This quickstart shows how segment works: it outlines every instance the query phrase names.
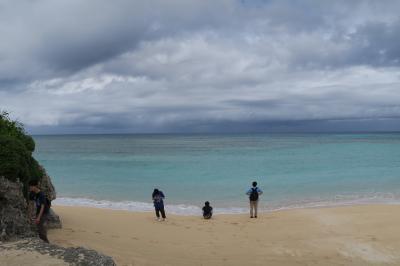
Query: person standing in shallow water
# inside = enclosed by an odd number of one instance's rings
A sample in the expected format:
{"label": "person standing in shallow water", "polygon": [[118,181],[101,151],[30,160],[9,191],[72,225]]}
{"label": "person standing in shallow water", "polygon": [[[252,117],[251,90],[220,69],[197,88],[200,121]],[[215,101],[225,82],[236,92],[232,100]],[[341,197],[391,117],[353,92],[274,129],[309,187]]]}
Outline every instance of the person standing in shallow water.
{"label": "person standing in shallow water", "polygon": [[161,221],[160,220],[160,212],[161,214],[162,220],[165,221],[166,217],[165,213],[164,204],[163,200],[165,197],[162,191],[158,190],[159,189],[154,189],[152,196],[153,201],[155,209],[157,220]]}
{"label": "person standing in shallow water", "polygon": [[[263,194],[262,190],[257,187],[257,182],[253,182],[252,185],[252,187],[248,190],[246,194],[249,196],[250,204],[250,218],[257,218],[258,205],[259,199],[259,195]],[[254,210],[254,214],[253,216],[253,212]]]}

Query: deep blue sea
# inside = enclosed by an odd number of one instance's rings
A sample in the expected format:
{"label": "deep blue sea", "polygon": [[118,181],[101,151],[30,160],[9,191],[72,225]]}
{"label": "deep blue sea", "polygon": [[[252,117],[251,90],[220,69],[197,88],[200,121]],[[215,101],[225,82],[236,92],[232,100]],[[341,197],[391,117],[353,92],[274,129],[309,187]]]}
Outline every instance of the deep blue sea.
{"label": "deep blue sea", "polygon": [[154,188],[160,188],[166,196],[167,211],[180,214],[196,214],[205,200],[210,201],[216,212],[225,213],[246,212],[248,201],[245,193],[252,181],[257,181],[264,192],[260,205],[263,210],[273,210],[289,208],[371,203],[384,203],[395,204],[400,203],[400,134],[381,134],[252,134],[230,135],[78,135],[56,136],[34,136],[37,145],[35,157],[47,170],[53,179],[58,193],[58,198],[54,204],[91,206],[138,211],[152,210],[151,195]]}

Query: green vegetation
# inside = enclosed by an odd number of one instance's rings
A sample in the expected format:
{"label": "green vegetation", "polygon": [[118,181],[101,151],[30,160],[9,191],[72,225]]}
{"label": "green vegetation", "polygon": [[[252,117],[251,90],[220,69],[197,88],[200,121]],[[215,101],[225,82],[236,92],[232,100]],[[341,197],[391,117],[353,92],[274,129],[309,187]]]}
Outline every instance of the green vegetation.
{"label": "green vegetation", "polygon": [[38,180],[44,175],[37,161],[31,156],[35,148],[35,144],[33,138],[26,134],[22,124],[16,121],[11,120],[7,112],[0,112],[0,176],[3,176],[10,180],[15,181],[18,179],[24,184],[26,193],[27,183],[31,180]]}

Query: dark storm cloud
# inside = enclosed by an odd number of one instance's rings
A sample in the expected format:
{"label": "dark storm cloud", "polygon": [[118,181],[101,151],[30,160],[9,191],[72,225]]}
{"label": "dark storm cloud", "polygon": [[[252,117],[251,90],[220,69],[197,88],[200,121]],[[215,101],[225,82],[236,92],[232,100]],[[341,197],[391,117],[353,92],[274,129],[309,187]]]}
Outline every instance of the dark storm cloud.
{"label": "dark storm cloud", "polygon": [[177,0],[123,1],[61,1],[39,0],[35,1],[0,1],[0,109],[6,109],[27,125],[31,132],[84,133],[97,132],[159,132],[304,131],[352,129],[369,130],[399,129],[400,41],[400,1],[277,1],[234,1],[227,0],[199,1]]}
{"label": "dark storm cloud", "polygon": [[[139,42],[160,38],[164,36],[172,36],[182,31],[189,31],[220,24],[224,19],[219,19],[219,11],[229,12],[229,6],[228,1],[216,1],[211,5],[212,1],[161,1],[157,0],[143,1],[79,1],[75,0],[67,1],[42,1],[17,1],[13,3],[5,1],[1,3],[0,16],[2,16],[0,30],[6,41],[1,44],[2,73],[3,78],[25,77],[38,78],[45,76],[68,74],[101,62],[134,48]],[[37,70],[29,68],[42,68]],[[8,72],[6,68],[8,63]]]}

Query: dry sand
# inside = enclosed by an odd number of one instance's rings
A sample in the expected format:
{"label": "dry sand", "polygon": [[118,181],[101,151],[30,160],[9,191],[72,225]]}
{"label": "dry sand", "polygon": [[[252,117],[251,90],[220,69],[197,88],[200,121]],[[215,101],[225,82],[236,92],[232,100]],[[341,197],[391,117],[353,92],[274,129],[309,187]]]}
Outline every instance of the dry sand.
{"label": "dry sand", "polygon": [[400,265],[400,206],[391,205],[355,206],[331,208],[291,210],[265,213],[261,214],[258,219],[249,219],[247,215],[217,215],[211,220],[204,220],[199,217],[187,216],[169,216],[166,222],[156,222],[153,213],[139,213],[90,208],[54,206],[55,210],[63,219],[63,229],[49,231],[50,241],[63,246],[83,246],[97,250],[113,257],[118,265],[325,265]]}

